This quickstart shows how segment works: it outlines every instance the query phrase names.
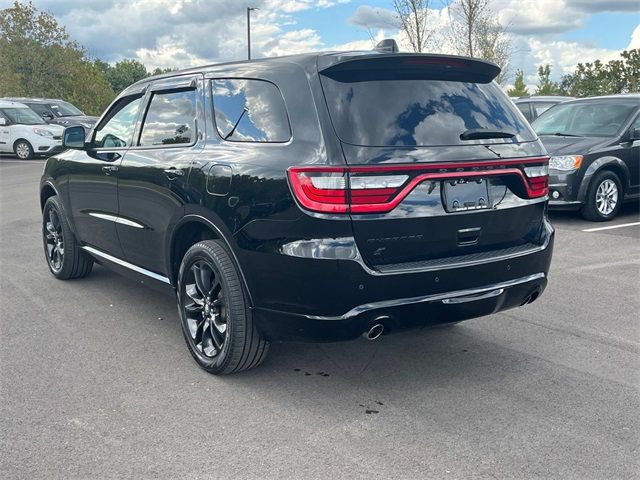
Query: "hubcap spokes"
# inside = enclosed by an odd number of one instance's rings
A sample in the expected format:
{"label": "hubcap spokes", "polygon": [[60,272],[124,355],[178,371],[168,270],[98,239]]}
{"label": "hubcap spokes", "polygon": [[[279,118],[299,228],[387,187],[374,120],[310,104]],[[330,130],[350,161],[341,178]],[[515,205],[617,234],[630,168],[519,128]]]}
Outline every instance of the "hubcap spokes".
{"label": "hubcap spokes", "polygon": [[222,295],[221,283],[212,267],[206,261],[196,261],[189,270],[185,284],[185,293],[184,308],[189,332],[196,349],[208,357],[215,357],[222,349],[226,340],[227,324],[226,311]]}
{"label": "hubcap spokes", "polygon": [[16,152],[18,156],[18,157],[23,158],[23,159],[27,157],[29,153],[29,149],[27,145],[20,143],[16,148]]}
{"label": "hubcap spokes", "polygon": [[603,215],[610,215],[616,207],[618,202],[618,188],[614,181],[606,178],[598,187],[596,193],[596,209]]}
{"label": "hubcap spokes", "polygon": [[64,256],[64,244],[60,219],[56,211],[52,208],[50,208],[45,222],[45,237],[48,259],[50,265],[55,271],[59,271],[62,267]]}

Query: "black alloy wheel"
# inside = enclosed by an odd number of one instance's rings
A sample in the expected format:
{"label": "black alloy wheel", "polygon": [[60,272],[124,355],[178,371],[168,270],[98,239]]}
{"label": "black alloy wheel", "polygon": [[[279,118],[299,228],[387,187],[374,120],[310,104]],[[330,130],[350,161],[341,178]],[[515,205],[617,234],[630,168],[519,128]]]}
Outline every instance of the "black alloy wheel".
{"label": "black alloy wheel", "polygon": [[51,272],[56,278],[64,280],[85,277],[91,272],[93,265],[93,258],[82,250],[71,230],[57,196],[53,196],[47,199],[43,208],[42,233],[44,251],[48,266]]}
{"label": "black alloy wheel", "polygon": [[246,290],[241,280],[240,272],[231,256],[221,242],[214,240],[207,240],[196,243],[188,250],[182,260],[178,278],[177,293],[183,333],[188,347],[193,357],[202,368],[212,374],[229,374],[252,368],[260,364],[266,356],[269,348],[269,342],[264,339],[255,325]]}

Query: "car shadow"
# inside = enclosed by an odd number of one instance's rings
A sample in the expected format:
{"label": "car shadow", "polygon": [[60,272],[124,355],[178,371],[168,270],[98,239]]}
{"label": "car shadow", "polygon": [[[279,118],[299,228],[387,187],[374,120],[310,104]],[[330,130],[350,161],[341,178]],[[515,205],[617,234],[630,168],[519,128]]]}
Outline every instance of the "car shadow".
{"label": "car shadow", "polygon": [[[394,396],[432,388],[460,388],[466,391],[472,384],[496,382],[505,376],[521,376],[526,369],[527,359],[517,352],[480,338],[472,326],[484,320],[477,319],[446,327],[428,328],[385,335],[374,341],[360,339],[338,343],[274,343],[264,364],[252,370],[225,377],[214,377],[200,370],[190,357],[183,339],[174,299],[171,295],[145,287],[98,266],[91,275],[82,281],[83,287],[90,289],[103,289],[108,285],[119,306],[126,306],[127,314],[119,319],[119,328],[135,330],[152,330],[160,343],[181,349],[183,358],[197,374],[198,381],[206,383],[226,382],[252,389],[282,392],[283,397],[294,393],[306,396],[310,388],[319,396],[335,397],[335,389],[339,386],[355,385],[375,392],[392,391]],[[368,408],[375,409],[377,401],[384,403],[384,394],[377,398],[357,400]],[[137,314],[138,305],[153,305],[153,313]]]}

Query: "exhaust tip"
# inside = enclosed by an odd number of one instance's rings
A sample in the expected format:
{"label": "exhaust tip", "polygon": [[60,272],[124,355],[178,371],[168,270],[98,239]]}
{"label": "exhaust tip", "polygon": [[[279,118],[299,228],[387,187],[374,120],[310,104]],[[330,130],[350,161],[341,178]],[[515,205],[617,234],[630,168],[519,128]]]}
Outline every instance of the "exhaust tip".
{"label": "exhaust tip", "polygon": [[538,297],[540,293],[538,290],[536,290],[523,302],[522,302],[521,306],[523,306],[534,302]]}
{"label": "exhaust tip", "polygon": [[363,336],[367,339],[371,341],[378,339],[383,333],[385,328],[383,324],[378,323],[378,324],[373,325],[369,330],[363,333]]}

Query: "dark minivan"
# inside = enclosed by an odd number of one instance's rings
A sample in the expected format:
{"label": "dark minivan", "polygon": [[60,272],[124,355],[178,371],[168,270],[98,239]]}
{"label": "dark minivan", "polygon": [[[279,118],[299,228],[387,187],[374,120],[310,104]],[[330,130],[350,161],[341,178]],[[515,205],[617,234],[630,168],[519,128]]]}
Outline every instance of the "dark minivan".
{"label": "dark minivan", "polygon": [[405,328],[456,322],[528,304],[545,289],[552,254],[553,230],[547,218],[548,156],[533,130],[493,80],[500,70],[496,65],[469,58],[424,54],[386,54],[373,51],[303,55],[207,66],[146,79],[126,89],[106,111],[87,140],[76,126],[65,130],[67,151],[48,160],[41,182],[44,248],[51,273],[64,280],[88,275],[94,261],[153,283],[171,286],[176,293],[184,336],[196,363],[213,374],[231,373],[259,365],[272,341],[331,341],[352,339],[362,334],[371,339]]}
{"label": "dark minivan", "polygon": [[624,201],[637,201],[640,197],[640,93],[586,98],[563,103],[549,109],[532,124],[550,154],[550,207],[554,209],[579,210],[586,219],[594,221],[607,221],[616,217]]}

